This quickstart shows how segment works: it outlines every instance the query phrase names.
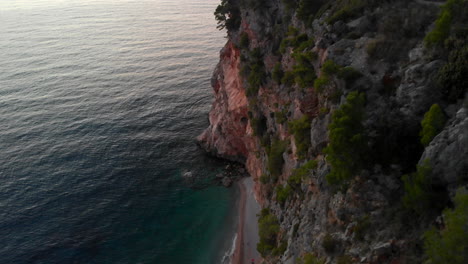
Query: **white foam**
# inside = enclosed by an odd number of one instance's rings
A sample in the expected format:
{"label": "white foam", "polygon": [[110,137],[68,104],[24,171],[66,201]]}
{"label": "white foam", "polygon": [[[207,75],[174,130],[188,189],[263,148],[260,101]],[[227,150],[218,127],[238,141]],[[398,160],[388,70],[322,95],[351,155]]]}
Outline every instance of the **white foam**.
{"label": "white foam", "polygon": [[223,256],[221,263],[224,264],[230,264],[232,260],[233,255],[235,251],[236,246],[237,234],[237,232],[234,236],[230,249],[226,251],[226,252]]}

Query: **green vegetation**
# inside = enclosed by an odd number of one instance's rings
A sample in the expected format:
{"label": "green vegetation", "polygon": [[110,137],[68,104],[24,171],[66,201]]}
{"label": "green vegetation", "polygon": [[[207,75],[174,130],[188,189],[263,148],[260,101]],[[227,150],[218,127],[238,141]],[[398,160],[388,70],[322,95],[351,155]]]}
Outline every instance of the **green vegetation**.
{"label": "green vegetation", "polygon": [[354,238],[360,241],[364,240],[365,234],[365,233],[369,228],[371,223],[370,218],[367,214],[366,216],[364,216],[359,219],[358,220],[354,228]]}
{"label": "green vegetation", "polygon": [[347,255],[343,255],[345,256],[341,256],[337,258],[337,260],[336,264],[353,264],[353,260],[352,257],[351,257]]}
{"label": "green vegetation", "polygon": [[461,264],[468,263],[468,194],[465,190],[459,189],[454,199],[455,205],[454,209],[445,209],[444,214],[445,228],[440,232],[433,228],[426,232],[424,236],[425,244],[424,242],[425,252],[428,258],[428,263],[435,264],[444,264],[448,263],[455,264]]}
{"label": "green vegetation", "polygon": [[280,82],[287,86],[291,86],[293,85],[295,81],[295,77],[293,72],[292,71],[289,71],[285,72],[283,77]]}
{"label": "green vegetation", "polygon": [[283,154],[286,150],[287,146],[287,141],[282,141],[278,139],[274,139],[268,152],[268,168],[271,174],[273,182],[275,183],[280,175],[281,175],[284,162],[283,155]]}
{"label": "green vegetation", "polygon": [[249,56],[250,60],[244,67],[242,71],[244,75],[248,75],[247,80],[249,85],[245,92],[248,97],[257,96],[259,89],[263,82],[266,77],[263,60],[263,56],[261,50],[258,48],[256,48],[252,51],[251,51]]}
{"label": "green vegetation", "polygon": [[329,78],[326,74],[322,74],[321,76],[314,81],[314,87],[317,93],[321,93],[325,90],[326,84],[327,86],[330,82],[330,80]]}
{"label": "green vegetation", "polygon": [[241,19],[240,10],[235,1],[231,0],[222,0],[220,5],[218,5],[214,13],[218,25],[217,28],[221,30],[225,28],[229,31],[233,31],[239,29],[241,23]]}
{"label": "green vegetation", "polygon": [[322,246],[326,252],[330,254],[334,252],[336,245],[337,242],[336,241],[329,233],[327,233],[324,238],[322,242]]}
{"label": "green vegetation", "polygon": [[420,215],[426,212],[426,210],[432,206],[432,201],[431,176],[432,170],[428,160],[425,160],[423,166],[417,166],[417,171],[411,174],[405,175],[402,178],[404,185],[405,194],[402,198],[402,202],[404,207],[409,210],[415,212]]}
{"label": "green vegetation", "polygon": [[287,120],[287,112],[286,110],[282,110],[284,111],[275,112],[275,117],[276,123],[280,124],[284,124]]}
{"label": "green vegetation", "polygon": [[311,170],[313,170],[317,168],[317,161],[315,160],[310,160],[300,167],[296,169],[293,170],[292,174],[288,179],[288,185],[296,189],[300,187],[300,185],[302,182],[303,178],[309,174]]}
{"label": "green vegetation", "polygon": [[346,21],[355,17],[358,16],[367,5],[366,1],[364,0],[338,0],[334,5],[336,10],[331,16],[326,19],[327,24],[332,24],[338,21],[343,20],[341,21]]}
{"label": "green vegetation", "polygon": [[256,118],[254,117],[250,118],[251,127],[252,127],[254,133],[252,133],[256,136],[263,137],[264,134],[267,129],[267,125],[266,123],[267,121],[265,117],[264,116],[260,116],[260,118]]}
{"label": "green vegetation", "polygon": [[339,78],[345,80],[347,84],[352,84],[358,79],[363,76],[363,74],[352,67],[348,66],[346,67],[344,67],[339,70],[338,75]]}
{"label": "green vegetation", "polygon": [[297,10],[297,17],[302,20],[308,25],[310,25],[315,15],[322,5],[324,1],[318,0],[300,0],[298,9]]}
{"label": "green vegetation", "polygon": [[464,0],[449,0],[441,7],[441,11],[436,21],[435,20],[435,25],[434,29],[427,34],[424,40],[426,46],[430,47],[443,44],[444,41],[449,37],[453,20],[454,22],[454,14],[459,10],[463,11]]}
{"label": "green vegetation", "polygon": [[242,35],[241,33],[239,44],[242,49],[248,49],[249,47],[249,38],[247,33],[246,32],[242,32]]}
{"label": "green vegetation", "polygon": [[288,185],[285,186],[285,187],[282,185],[278,185],[276,189],[276,200],[280,205],[282,208],[284,205],[284,204],[288,198],[289,198],[292,193],[291,187]]}
{"label": "green vegetation", "polygon": [[294,52],[293,56],[296,61],[296,65],[293,66],[293,70],[292,72],[294,76],[294,80],[301,88],[305,88],[309,86],[312,86],[316,77],[315,71],[313,66],[313,62],[316,58],[316,53],[309,51],[310,52],[298,53]]}
{"label": "green vegetation", "polygon": [[448,101],[451,102],[455,102],[463,97],[468,90],[468,69],[468,59],[468,41],[456,39],[448,39],[450,40],[445,42],[448,43],[447,48],[450,51],[449,54],[447,63],[439,70],[436,80],[438,85]]}
{"label": "green vegetation", "polygon": [[277,63],[276,63],[273,69],[272,74],[272,79],[279,84],[281,84],[281,81],[284,75],[284,73],[282,69],[281,63],[279,62]]}
{"label": "green vegetation", "polygon": [[445,117],[441,109],[438,104],[433,104],[429,110],[424,116],[424,118],[421,122],[422,129],[420,133],[421,139],[421,143],[426,147],[439,132],[443,129],[445,122]]}
{"label": "green vegetation", "polygon": [[330,109],[329,109],[325,107],[321,107],[319,110],[319,116],[322,117],[329,113]]}
{"label": "green vegetation", "polygon": [[294,0],[290,1],[292,0],[282,0],[282,2],[285,6],[287,10],[295,10],[297,6],[297,2]]}
{"label": "green vegetation", "polygon": [[298,262],[300,264],[325,264],[325,261],[321,259],[310,253],[306,253],[302,258],[303,259],[298,259],[297,263]]}
{"label": "green vegetation", "polygon": [[309,38],[307,34],[298,34],[299,30],[291,26],[288,31],[287,34],[286,38],[283,39],[280,45],[280,46],[279,50],[281,54],[285,53],[287,47],[292,47],[295,53],[296,52],[301,52],[309,48],[313,48],[315,44],[315,40],[313,38]]}
{"label": "green vegetation", "polygon": [[302,88],[304,88],[312,85],[316,77],[313,65],[313,61],[317,60],[317,53],[310,51],[306,50],[314,47],[315,41],[313,38],[309,38],[307,34],[298,34],[298,30],[294,27],[290,27],[287,34],[287,37],[282,40],[279,51],[281,53],[285,53],[287,47],[293,47],[293,51],[294,51],[292,55],[296,62],[292,70],[285,73],[281,77],[281,83],[290,86],[296,83]]}
{"label": "green vegetation", "polygon": [[272,250],[272,254],[273,256],[277,256],[281,255],[286,251],[288,244],[289,243],[285,240],[286,241],[282,241],[279,246],[275,248]]}
{"label": "green vegetation", "polygon": [[259,179],[261,183],[265,185],[266,183],[267,185],[270,181],[270,177],[268,175],[264,174],[262,174]]}
{"label": "green vegetation", "polygon": [[324,62],[321,69],[324,74],[330,75],[338,73],[341,67],[332,61],[332,60],[328,60]]}
{"label": "green vegetation", "polygon": [[278,219],[271,213],[269,209],[266,208],[261,210],[258,220],[259,236],[260,240],[257,246],[257,250],[264,258],[268,255],[275,249],[277,240],[277,236],[280,230]]}
{"label": "green vegetation", "polygon": [[367,150],[367,141],[364,134],[364,128],[362,123],[364,116],[365,94],[352,91],[347,97],[347,101],[336,110],[332,116],[332,121],[329,127],[330,133],[329,137],[330,141],[328,146],[323,150],[327,155],[326,159],[332,167],[330,172],[326,177],[328,183],[336,185],[342,184],[363,168]]}
{"label": "green vegetation", "polygon": [[347,85],[351,85],[356,80],[363,76],[360,72],[349,66],[343,67],[337,64],[331,60],[328,60],[323,63],[321,70],[321,76],[314,81],[314,88],[318,93],[322,93],[327,85],[330,84],[332,75],[337,75],[338,78],[345,80]]}
{"label": "green vegetation", "polygon": [[310,146],[310,136],[311,122],[308,116],[305,115],[299,119],[289,122],[289,124],[290,132],[293,134],[295,142],[297,149],[297,154],[299,158],[304,158],[306,155]]}

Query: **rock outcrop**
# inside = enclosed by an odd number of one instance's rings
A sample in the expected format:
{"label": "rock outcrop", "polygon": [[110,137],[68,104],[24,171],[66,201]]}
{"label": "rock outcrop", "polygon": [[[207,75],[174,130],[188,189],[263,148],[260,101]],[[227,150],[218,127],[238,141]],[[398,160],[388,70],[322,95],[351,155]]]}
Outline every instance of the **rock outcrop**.
{"label": "rock outcrop", "polygon": [[[442,207],[427,208],[424,215],[415,217],[404,208],[401,201],[405,193],[402,176],[416,171],[416,167],[428,161],[431,167],[430,184],[440,193],[452,196],[455,190],[468,184],[468,112],[466,100],[466,88],[455,87],[459,97],[454,100],[440,84],[443,68],[450,64],[449,51],[443,48],[429,48],[424,38],[432,28],[439,11],[440,1],[305,1],[247,1],[227,0],[230,5],[239,8],[239,13],[227,11],[229,23],[228,39],[212,78],[215,99],[209,116],[210,125],[198,139],[203,148],[217,156],[243,163],[256,183],[255,190],[264,208],[269,208],[281,226],[272,250],[263,252],[266,263],[295,263],[306,254],[311,254],[329,263],[417,263],[423,260],[421,235],[441,213]],[[327,178],[334,168],[330,164],[330,151],[323,151],[330,142],[330,124],[334,121],[333,114],[347,102],[347,96],[356,92],[365,95],[361,136],[365,137],[367,153],[360,158],[364,163],[339,185],[331,184]],[[420,143],[421,121],[433,103],[441,106],[448,121],[427,147]],[[454,39],[455,45],[466,45],[466,40]],[[451,202],[441,199],[442,206],[449,206]],[[467,78],[465,73],[460,72],[457,78]],[[466,66],[457,67],[463,72]]]}

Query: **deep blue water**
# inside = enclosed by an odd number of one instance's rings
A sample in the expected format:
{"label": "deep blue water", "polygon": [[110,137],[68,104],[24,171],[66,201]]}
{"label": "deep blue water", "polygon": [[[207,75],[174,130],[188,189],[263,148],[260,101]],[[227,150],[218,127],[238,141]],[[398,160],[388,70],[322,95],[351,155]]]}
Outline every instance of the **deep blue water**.
{"label": "deep blue water", "polygon": [[[79,0],[71,1],[49,0],[1,0],[0,5],[0,263],[217,263],[220,253],[227,247],[226,230],[232,229],[232,216],[236,201],[236,190],[214,186],[210,179],[222,169],[223,164],[205,155],[195,144],[194,138],[208,125],[207,116],[212,98],[210,78],[224,40],[224,33],[217,31],[213,12],[219,0]],[[190,170],[196,179],[193,183],[186,182],[181,175]]]}

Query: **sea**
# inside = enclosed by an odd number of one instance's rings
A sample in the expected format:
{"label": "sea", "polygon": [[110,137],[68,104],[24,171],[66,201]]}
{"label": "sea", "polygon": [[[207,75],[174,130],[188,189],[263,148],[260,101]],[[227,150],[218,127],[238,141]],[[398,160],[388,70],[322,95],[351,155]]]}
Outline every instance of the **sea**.
{"label": "sea", "polygon": [[0,0],[0,264],[68,264],[142,263],[169,264],[221,263],[224,255],[232,249],[239,189],[221,187],[213,181],[217,174],[222,173],[226,163],[209,156],[197,146],[195,138],[208,126],[208,115],[213,97],[210,79],[214,68],[219,59],[219,51],[225,43],[225,32],[217,30],[213,13],[220,0]]}

